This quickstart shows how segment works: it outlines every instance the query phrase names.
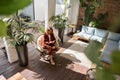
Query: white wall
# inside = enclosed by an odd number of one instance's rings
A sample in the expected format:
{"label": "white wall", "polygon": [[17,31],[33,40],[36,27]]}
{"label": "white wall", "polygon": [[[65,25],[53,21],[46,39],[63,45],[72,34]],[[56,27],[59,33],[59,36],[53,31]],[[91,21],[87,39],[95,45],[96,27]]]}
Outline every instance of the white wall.
{"label": "white wall", "polygon": [[70,0],[71,9],[70,7],[68,17],[71,24],[75,24],[76,26],[78,18],[79,6],[79,0]]}
{"label": "white wall", "polygon": [[50,24],[49,23],[49,19],[53,16],[55,15],[55,10],[56,0],[44,0],[46,1],[45,4],[46,2],[45,11],[45,31]]}
{"label": "white wall", "polygon": [[48,4],[45,4],[46,0],[34,0],[34,6],[35,16],[35,20],[37,20],[44,21],[45,19],[45,6]]}
{"label": "white wall", "polygon": [[56,6],[55,15],[62,14],[64,11],[64,5],[56,4]]}
{"label": "white wall", "polygon": [[[76,26],[78,17],[79,7],[79,0],[68,0],[68,4],[70,5],[70,8],[66,10],[68,11],[66,12],[69,20],[68,22],[72,24],[75,24]],[[62,4],[56,4],[56,15],[59,14],[63,13],[64,9],[64,5]]]}
{"label": "white wall", "polygon": [[[46,5],[46,0],[34,0],[34,9],[35,13],[34,11],[35,15],[35,20],[37,20],[44,21],[45,19],[45,10],[47,3]],[[70,0],[70,3],[71,7],[68,12],[69,22],[71,22],[71,24],[77,24],[78,13],[79,9],[79,0]],[[64,7],[64,5],[62,5],[56,4],[55,14],[57,14],[55,15],[63,13]],[[25,12],[26,13],[32,16],[33,14],[32,9],[32,5],[30,5],[27,9],[26,11],[26,9],[24,10]],[[52,8],[54,7],[51,6],[49,9],[49,11],[54,10]],[[50,0],[50,5],[52,5],[52,2]],[[50,13],[50,15],[52,14],[54,13]]]}

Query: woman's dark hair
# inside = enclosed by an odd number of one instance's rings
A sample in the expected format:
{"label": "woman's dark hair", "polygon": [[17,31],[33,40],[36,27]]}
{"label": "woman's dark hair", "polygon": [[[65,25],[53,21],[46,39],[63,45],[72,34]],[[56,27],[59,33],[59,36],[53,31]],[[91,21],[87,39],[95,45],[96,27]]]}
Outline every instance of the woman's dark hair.
{"label": "woman's dark hair", "polygon": [[49,27],[49,28],[53,33],[53,31],[52,27]]}

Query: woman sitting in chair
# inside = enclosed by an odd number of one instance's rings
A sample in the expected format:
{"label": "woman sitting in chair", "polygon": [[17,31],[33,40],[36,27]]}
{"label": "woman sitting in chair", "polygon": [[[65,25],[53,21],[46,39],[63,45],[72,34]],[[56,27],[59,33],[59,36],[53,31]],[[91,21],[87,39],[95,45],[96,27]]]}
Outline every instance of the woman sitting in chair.
{"label": "woman sitting in chair", "polygon": [[49,27],[44,34],[44,40],[41,42],[40,43],[43,48],[43,49],[47,49],[49,57],[50,57],[50,63],[53,65],[55,65],[55,63],[53,59],[53,55],[52,55],[55,50],[56,52],[57,48],[55,45],[56,41],[55,37],[53,33],[53,29],[50,27]]}

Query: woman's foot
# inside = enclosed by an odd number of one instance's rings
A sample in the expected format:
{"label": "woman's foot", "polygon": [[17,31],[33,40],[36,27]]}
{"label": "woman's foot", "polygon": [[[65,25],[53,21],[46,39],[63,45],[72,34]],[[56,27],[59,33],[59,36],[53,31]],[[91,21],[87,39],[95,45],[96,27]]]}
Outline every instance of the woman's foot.
{"label": "woman's foot", "polygon": [[50,60],[50,63],[53,65],[55,65],[55,62],[52,60]]}
{"label": "woman's foot", "polygon": [[53,56],[51,54],[50,59],[50,63],[53,65],[55,65],[55,63],[53,59]]}

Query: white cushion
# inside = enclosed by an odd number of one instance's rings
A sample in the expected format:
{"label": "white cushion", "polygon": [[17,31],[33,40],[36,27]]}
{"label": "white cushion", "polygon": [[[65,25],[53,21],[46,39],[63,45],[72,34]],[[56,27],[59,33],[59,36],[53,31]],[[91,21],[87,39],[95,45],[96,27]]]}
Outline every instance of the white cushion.
{"label": "white cushion", "polygon": [[96,36],[93,36],[89,39],[91,40],[95,40],[101,43],[104,43],[105,42],[105,38],[100,37]]}
{"label": "white cushion", "polygon": [[82,31],[80,32],[85,33],[91,35],[93,35],[95,30],[95,28],[84,26],[82,26]]}
{"label": "white cushion", "polygon": [[80,38],[88,40],[91,38],[91,35],[84,33],[81,32],[77,34]]}
{"label": "white cushion", "polygon": [[114,50],[118,50],[118,41],[110,40],[108,39],[105,44],[104,49],[105,50],[110,51],[108,52],[112,52]]}
{"label": "white cushion", "polygon": [[107,63],[111,64],[112,63],[111,58],[111,53],[108,52],[110,51],[105,51],[101,53],[100,60]]}
{"label": "white cushion", "polygon": [[112,32],[109,32],[108,37],[108,39],[115,40],[115,41],[119,41],[120,39],[120,34]]}
{"label": "white cushion", "polygon": [[97,29],[96,27],[94,35],[97,36],[104,38],[107,37],[108,33],[108,31],[107,30]]}

